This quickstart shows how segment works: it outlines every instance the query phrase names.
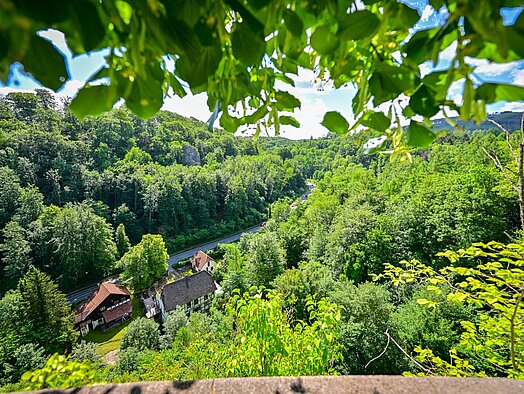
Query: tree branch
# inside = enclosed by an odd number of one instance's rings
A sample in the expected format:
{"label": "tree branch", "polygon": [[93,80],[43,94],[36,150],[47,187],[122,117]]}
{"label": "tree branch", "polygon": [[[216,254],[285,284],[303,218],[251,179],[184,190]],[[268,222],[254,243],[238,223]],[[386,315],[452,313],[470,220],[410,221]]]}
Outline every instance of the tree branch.
{"label": "tree branch", "polygon": [[482,148],[486,155],[490,158],[497,168],[501,171],[503,175],[508,181],[513,189],[518,192],[519,190],[517,186],[508,174],[506,168],[501,163],[499,158],[494,154],[489,153],[489,151],[484,147],[482,147]]}
{"label": "tree branch", "polygon": [[368,362],[365,366],[365,369],[374,361],[378,359],[383,356],[383,355],[387,350],[389,346],[390,342],[390,337],[388,333],[388,329],[386,329],[385,334],[387,337],[387,343],[385,347],[381,353],[369,361]]}
{"label": "tree branch", "polygon": [[375,361],[376,360],[382,356],[386,351],[389,345],[390,341],[409,359],[419,368],[425,372],[432,375],[432,371],[428,368],[424,366],[417,361],[402,348],[394,339],[388,332],[388,328],[384,333],[388,339],[388,341],[383,351],[377,356],[372,359],[366,364],[365,368],[367,368],[371,362]]}

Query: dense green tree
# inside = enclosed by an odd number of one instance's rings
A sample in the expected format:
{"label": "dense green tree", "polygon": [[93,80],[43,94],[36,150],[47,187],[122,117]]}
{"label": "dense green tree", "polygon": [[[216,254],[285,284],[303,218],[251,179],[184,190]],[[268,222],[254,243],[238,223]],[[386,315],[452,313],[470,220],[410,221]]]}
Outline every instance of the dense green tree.
{"label": "dense green tree", "polygon": [[62,209],[47,207],[43,214],[33,225],[31,238],[37,255],[45,265],[51,265],[62,287],[68,289],[77,287],[87,277],[101,278],[113,270],[117,254],[116,246],[113,237],[112,228],[104,219],[96,215],[90,207],[85,204],[69,204]]}
{"label": "dense green tree", "polygon": [[12,221],[6,225],[2,232],[4,240],[2,244],[0,244],[0,251],[3,255],[2,259],[3,269],[5,271],[5,275],[16,282],[26,273],[31,261],[29,253],[31,251],[29,242],[27,241],[26,230],[17,223]]}
{"label": "dense green tree", "polygon": [[43,201],[44,197],[34,185],[30,185],[20,190],[20,194],[13,220],[17,221],[22,227],[27,228],[29,224],[36,220],[42,212],[44,208]]}
{"label": "dense green tree", "polygon": [[176,336],[177,331],[188,323],[186,313],[183,308],[177,307],[176,309],[168,313],[167,318],[163,326],[164,330],[164,334],[161,339],[165,347],[171,347]]}
{"label": "dense green tree", "polygon": [[28,343],[17,348],[14,353],[14,359],[12,364],[4,363],[3,366],[5,369],[5,374],[9,376],[11,383],[18,382],[23,374],[23,373],[43,367],[46,361],[45,350],[40,346],[32,343]]}
{"label": "dense green tree", "polygon": [[[0,300],[0,365],[8,364],[11,365],[15,362],[15,353],[24,343],[28,343],[26,336],[30,329],[30,323],[24,320],[24,313],[21,296],[19,292],[14,290],[9,290]],[[0,381],[5,382],[12,382],[10,374],[0,368]]]}
{"label": "dense green tree", "polygon": [[307,298],[320,299],[328,296],[329,292],[336,283],[332,276],[329,267],[317,262],[301,262],[297,268],[287,270],[277,277],[274,282],[275,289],[282,293],[284,297],[284,305],[288,306],[294,310],[294,315],[297,320],[303,320],[309,317],[307,302]]}
{"label": "dense green tree", "polygon": [[123,223],[120,223],[117,228],[116,231],[116,245],[119,257],[120,258],[126,253],[129,251],[130,246],[130,242],[125,231],[125,227]]}
{"label": "dense green tree", "polygon": [[65,350],[70,350],[75,338],[77,334],[73,327],[73,316],[69,305],[64,294],[59,291],[57,286],[48,275],[31,266],[26,274],[20,281],[18,285],[23,311],[22,320],[30,327],[27,333],[28,338],[31,338],[31,342],[38,344],[44,348],[47,352],[62,352]]}
{"label": "dense green tree", "polygon": [[119,354],[118,360],[116,366],[116,370],[120,373],[129,373],[134,371],[138,368],[141,356],[140,350],[134,347],[128,347],[130,348],[122,349]]}
{"label": "dense green tree", "polygon": [[4,227],[14,213],[20,194],[20,187],[19,178],[13,170],[7,167],[0,167],[0,227]]}
{"label": "dense green tree", "polygon": [[96,343],[92,342],[87,342],[83,340],[73,345],[70,357],[74,360],[81,362],[87,362],[97,364],[101,362],[101,354],[97,351],[97,347]]}
{"label": "dense green tree", "polygon": [[267,232],[261,232],[248,237],[245,242],[246,262],[247,277],[250,284],[257,286],[271,286],[271,282],[279,275],[283,272],[285,264],[285,251],[278,243],[277,236],[275,233]]}
{"label": "dense green tree", "polygon": [[118,263],[118,267],[123,270],[121,277],[124,283],[136,291],[144,289],[151,285],[159,278],[166,273],[168,267],[167,260],[169,256],[161,235],[154,235],[148,234],[144,235],[140,243],[132,247],[122,258]]}
{"label": "dense green tree", "polygon": [[398,350],[394,347],[389,348],[387,352],[377,359],[371,362],[375,357],[380,355],[387,345],[386,331],[394,335],[392,320],[394,308],[390,301],[390,296],[387,290],[380,286],[373,283],[366,283],[355,286],[348,281],[342,281],[337,283],[330,295],[332,301],[344,307],[339,339],[342,351],[342,360],[338,366],[339,370],[346,374],[399,374],[407,368],[407,363]]}
{"label": "dense green tree", "polygon": [[[411,350],[418,346],[431,349],[435,355],[450,362],[450,352],[452,348],[458,346],[458,340],[463,330],[460,322],[474,319],[474,308],[446,299],[445,289],[436,297],[426,289],[422,289],[414,293],[412,298],[397,308],[393,316],[393,325],[396,330],[397,336],[396,340],[403,348]],[[418,299],[437,298],[440,308],[429,308],[425,305],[419,304]]]}
{"label": "dense green tree", "polygon": [[158,324],[153,320],[142,317],[131,322],[128,327],[122,338],[121,345],[121,349],[135,348],[139,350],[143,350],[147,349],[156,350],[160,348],[160,336]]}

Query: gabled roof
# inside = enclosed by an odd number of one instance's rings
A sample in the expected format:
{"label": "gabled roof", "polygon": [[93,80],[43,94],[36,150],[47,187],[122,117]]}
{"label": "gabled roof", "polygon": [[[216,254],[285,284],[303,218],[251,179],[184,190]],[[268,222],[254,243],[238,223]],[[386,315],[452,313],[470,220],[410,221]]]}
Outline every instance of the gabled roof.
{"label": "gabled roof", "polygon": [[132,311],[132,304],[130,300],[128,300],[128,301],[112,309],[109,309],[101,313],[105,321],[105,323],[108,323],[123,317],[124,316],[130,314]]}
{"label": "gabled roof", "polygon": [[107,297],[112,294],[116,295],[120,295],[131,296],[128,290],[121,286],[119,286],[109,282],[103,282],[91,297],[91,298],[84,302],[79,305],[75,310],[75,324],[83,321],[93,312],[94,312]]}
{"label": "gabled roof", "polygon": [[206,263],[210,262],[211,261],[215,261],[211,257],[204,252],[200,250],[192,257],[191,262],[192,266],[199,271],[202,270]]}
{"label": "gabled roof", "polygon": [[164,308],[168,312],[174,309],[178,306],[184,305],[205,295],[212,293],[216,290],[216,286],[212,276],[206,271],[201,271],[197,273],[186,277],[171,283],[164,286],[162,292],[162,300],[164,304]]}

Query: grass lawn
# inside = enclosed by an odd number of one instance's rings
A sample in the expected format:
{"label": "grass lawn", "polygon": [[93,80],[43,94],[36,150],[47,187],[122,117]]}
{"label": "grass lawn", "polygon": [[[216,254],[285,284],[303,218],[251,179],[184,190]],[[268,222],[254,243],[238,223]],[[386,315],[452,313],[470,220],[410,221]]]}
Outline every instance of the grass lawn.
{"label": "grass lawn", "polygon": [[121,340],[131,321],[137,318],[145,316],[144,311],[138,296],[132,295],[132,303],[133,307],[132,318],[106,332],[103,332],[98,329],[89,332],[83,339],[87,341],[97,343],[98,347],[98,351],[101,355],[105,355],[110,352],[119,348]]}

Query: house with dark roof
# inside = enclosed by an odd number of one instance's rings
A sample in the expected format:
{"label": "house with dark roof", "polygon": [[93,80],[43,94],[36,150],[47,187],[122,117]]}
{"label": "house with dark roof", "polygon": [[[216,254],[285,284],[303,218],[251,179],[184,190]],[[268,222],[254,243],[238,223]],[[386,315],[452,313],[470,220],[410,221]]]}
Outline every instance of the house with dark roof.
{"label": "house with dark roof", "polygon": [[193,268],[196,272],[205,271],[212,273],[216,266],[215,260],[208,255],[204,251],[199,250],[199,251],[195,253],[191,259],[191,264]]}
{"label": "house with dark roof", "polygon": [[188,276],[171,283],[164,285],[161,291],[157,295],[157,299],[163,321],[167,320],[167,314],[179,306],[183,308],[189,314],[195,311],[204,309],[209,306],[214,295],[217,290],[217,286],[213,278],[209,272],[205,271],[200,271],[195,274]]}
{"label": "house with dark roof", "polygon": [[82,335],[86,335],[89,331],[100,326],[104,329],[108,329],[131,317],[132,309],[131,295],[127,289],[123,287],[110,282],[102,282],[92,295],[75,308],[75,318],[74,323],[76,328],[79,329]]}

